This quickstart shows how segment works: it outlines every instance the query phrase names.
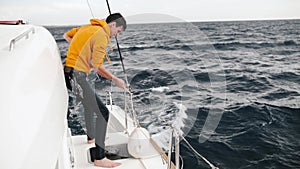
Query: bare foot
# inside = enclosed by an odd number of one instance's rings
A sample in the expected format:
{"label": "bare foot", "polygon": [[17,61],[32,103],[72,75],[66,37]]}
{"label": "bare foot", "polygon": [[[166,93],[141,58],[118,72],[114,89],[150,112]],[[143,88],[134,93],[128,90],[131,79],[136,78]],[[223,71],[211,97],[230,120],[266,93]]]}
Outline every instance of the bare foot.
{"label": "bare foot", "polygon": [[88,140],[87,143],[90,144],[95,143],[95,139],[91,139],[93,140]]}
{"label": "bare foot", "polygon": [[100,167],[109,168],[113,168],[118,166],[122,164],[118,162],[115,162],[106,158],[104,158],[100,160],[94,160],[94,165]]}

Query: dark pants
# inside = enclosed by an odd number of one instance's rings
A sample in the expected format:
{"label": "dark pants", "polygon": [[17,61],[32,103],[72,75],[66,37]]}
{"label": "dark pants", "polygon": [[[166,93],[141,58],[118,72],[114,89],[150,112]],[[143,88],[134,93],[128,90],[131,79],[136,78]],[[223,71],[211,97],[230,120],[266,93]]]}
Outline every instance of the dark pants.
{"label": "dark pants", "polygon": [[64,74],[65,78],[66,86],[68,90],[72,91],[71,81],[73,78],[73,68],[67,67],[65,65],[64,70]]}
{"label": "dark pants", "polygon": [[[68,93],[72,92],[72,88],[71,81],[73,78],[73,68],[67,67],[65,65],[64,70],[64,74],[66,86],[68,90]],[[68,118],[71,113],[70,108],[72,108],[73,104],[72,103],[73,99],[70,95],[69,98],[69,102],[67,116]]]}
{"label": "dark pants", "polygon": [[[77,101],[81,101],[84,108],[84,112],[86,125],[87,133],[88,138],[91,139],[95,138],[96,149],[95,158],[97,160],[99,160],[105,157],[105,135],[106,137],[107,124],[109,116],[109,111],[107,108],[103,103],[100,98],[95,92],[95,90],[90,84],[87,80],[87,75],[86,73],[74,70],[73,75],[74,85],[72,86],[73,92],[76,96]],[[95,113],[96,115],[96,125],[93,125],[94,119],[93,121],[94,115]]]}

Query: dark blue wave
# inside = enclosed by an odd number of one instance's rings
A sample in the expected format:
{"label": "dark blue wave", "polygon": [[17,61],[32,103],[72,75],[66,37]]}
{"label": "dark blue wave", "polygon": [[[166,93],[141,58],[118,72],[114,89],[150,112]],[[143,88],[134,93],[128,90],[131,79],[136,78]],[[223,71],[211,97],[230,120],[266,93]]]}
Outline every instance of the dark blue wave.
{"label": "dark blue wave", "polygon": [[67,41],[63,38],[56,38],[55,41],[58,43],[65,42]]}
{"label": "dark blue wave", "polygon": [[237,50],[237,49],[242,47],[247,48],[257,49],[266,48],[273,48],[279,46],[293,46],[297,47],[298,45],[295,41],[291,40],[287,41],[286,41],[278,43],[270,43],[266,42],[258,43],[250,42],[252,43],[233,42],[219,43],[214,43],[213,45],[216,49],[225,50]]}
{"label": "dark blue wave", "polygon": [[293,82],[298,83],[296,84],[300,85],[300,70],[298,73],[294,72],[285,72],[275,73],[271,73],[270,79],[275,80],[281,80]]}
{"label": "dark blue wave", "polygon": [[181,45],[178,45],[174,44],[172,45],[154,45],[150,46],[152,45],[147,46],[149,45],[141,46],[135,46],[125,47],[121,47],[122,50],[126,51],[130,51],[132,52],[142,50],[157,49],[168,50],[166,51],[171,50],[178,50],[191,51],[193,47],[194,46],[183,45],[185,44]]}
{"label": "dark blue wave", "polygon": [[[261,168],[265,169],[272,168],[296,168],[300,166],[297,162],[300,158],[300,154],[295,151],[300,149],[300,142],[296,140],[300,139],[300,132],[294,129],[300,129],[300,124],[296,121],[300,120],[300,108],[293,108],[278,106],[276,106],[256,102],[246,105],[230,105],[223,115],[222,119],[215,134],[214,133],[207,142],[200,144],[196,141],[200,133],[201,129],[205,123],[205,119],[209,110],[205,108],[200,108],[197,120],[194,125],[196,127],[188,134],[187,138],[194,147],[199,147],[198,151],[203,155],[209,159],[214,159],[214,164],[218,166],[218,164],[225,168]],[[186,164],[186,168],[192,168],[197,164],[204,168],[210,168],[202,161],[198,162],[194,157],[190,163]],[[186,145],[182,143],[183,149],[182,153],[186,156],[194,156],[189,151]],[[227,159],[226,155],[230,155],[230,162],[224,164],[221,160]],[[289,128],[289,133],[283,132],[287,128]],[[286,140],[288,137],[289,141]]]}

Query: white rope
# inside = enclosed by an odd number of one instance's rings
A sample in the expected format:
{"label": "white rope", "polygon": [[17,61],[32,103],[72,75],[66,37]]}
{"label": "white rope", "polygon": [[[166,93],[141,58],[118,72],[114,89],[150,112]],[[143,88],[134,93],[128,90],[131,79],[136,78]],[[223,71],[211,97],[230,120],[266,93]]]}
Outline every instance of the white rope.
{"label": "white rope", "polygon": [[181,169],[183,169],[184,163],[183,159],[181,155],[178,156],[180,157],[182,164],[181,165]]}
{"label": "white rope", "polygon": [[134,122],[137,128],[138,127],[140,126],[137,116],[137,115],[134,108],[133,99],[133,93],[129,91],[128,91],[130,96],[130,100],[132,112]]}
{"label": "white rope", "polygon": [[128,126],[128,113],[127,106],[126,101],[127,103],[126,98],[126,90],[124,90],[124,103],[125,117],[125,132],[129,137]]}
{"label": "white rope", "polygon": [[219,168],[215,166],[204,157],[193,148],[190,144],[185,138],[181,136],[182,138],[186,143],[193,152],[194,150],[194,153],[204,160],[212,169],[219,169]]}

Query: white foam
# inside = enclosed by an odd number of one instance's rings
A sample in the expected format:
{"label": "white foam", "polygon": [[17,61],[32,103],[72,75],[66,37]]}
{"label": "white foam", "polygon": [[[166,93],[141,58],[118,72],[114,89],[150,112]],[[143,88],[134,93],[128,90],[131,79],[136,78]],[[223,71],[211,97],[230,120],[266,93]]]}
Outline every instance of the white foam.
{"label": "white foam", "polygon": [[162,87],[151,88],[151,91],[160,92],[164,92],[169,90],[169,87],[164,86],[160,86]]}

